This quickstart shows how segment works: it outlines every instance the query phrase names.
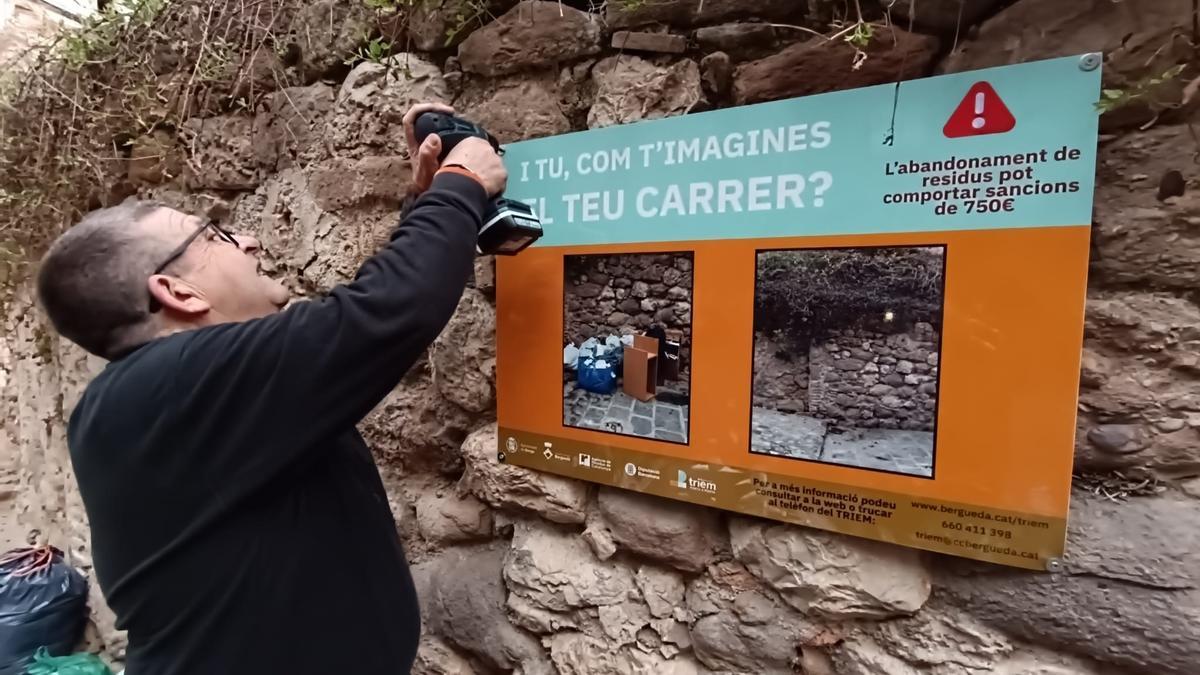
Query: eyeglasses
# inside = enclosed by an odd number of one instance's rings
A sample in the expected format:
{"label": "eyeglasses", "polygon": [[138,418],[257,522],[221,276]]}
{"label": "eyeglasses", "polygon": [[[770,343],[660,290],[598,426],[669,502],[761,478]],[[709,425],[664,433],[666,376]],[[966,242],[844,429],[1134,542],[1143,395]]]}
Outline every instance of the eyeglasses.
{"label": "eyeglasses", "polygon": [[[238,240],[231,234],[223,229],[213,220],[208,220],[186,239],[152,272],[151,276],[159,274],[184,253],[197,238],[207,230],[211,228],[217,237],[226,242],[240,247]],[[157,312],[161,307],[151,294],[150,303],[150,313]]]}
{"label": "eyeglasses", "polygon": [[160,274],[164,269],[182,255],[197,237],[202,234],[205,230],[211,228],[218,237],[223,240],[236,246],[241,246],[234,236],[223,229],[212,220],[208,220],[199,228],[194,232],[178,247],[174,250],[166,260],[155,269],[152,275]]}

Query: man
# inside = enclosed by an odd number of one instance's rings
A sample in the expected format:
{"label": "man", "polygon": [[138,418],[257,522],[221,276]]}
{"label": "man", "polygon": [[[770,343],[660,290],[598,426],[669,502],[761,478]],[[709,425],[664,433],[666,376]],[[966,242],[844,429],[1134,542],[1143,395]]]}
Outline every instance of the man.
{"label": "man", "polygon": [[69,419],[69,450],[90,522],[96,575],[121,628],[129,631],[126,675],[392,675],[410,672],[419,639],[419,610],[406,560],[377,469],[355,425],[394,388],[451,317],[472,272],[477,234],[488,198],[504,190],[508,174],[488,142],[473,138],[457,145],[439,168],[440,141],[433,135],[418,150],[411,125],[422,110],[454,111],[447,106],[422,103],[404,117],[418,198],[385,247],[364,263],[352,282],[333,288],[326,297],[289,306],[285,287],[258,274],[256,240],[229,234],[216,225],[159,206],[131,203],[91,214],[54,243],[39,270],[38,289],[43,306],[61,334],[110,362],[87,389]]}

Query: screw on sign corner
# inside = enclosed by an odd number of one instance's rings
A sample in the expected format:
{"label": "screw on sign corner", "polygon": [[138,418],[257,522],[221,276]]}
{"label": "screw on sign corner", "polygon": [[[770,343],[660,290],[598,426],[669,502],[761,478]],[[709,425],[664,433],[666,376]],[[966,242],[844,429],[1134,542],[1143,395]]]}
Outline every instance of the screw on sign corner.
{"label": "screw on sign corner", "polygon": [[987,81],[981,81],[972,86],[947,121],[943,129],[944,135],[949,138],[957,138],[990,134],[1006,133],[1016,127],[1016,119],[993,87]]}

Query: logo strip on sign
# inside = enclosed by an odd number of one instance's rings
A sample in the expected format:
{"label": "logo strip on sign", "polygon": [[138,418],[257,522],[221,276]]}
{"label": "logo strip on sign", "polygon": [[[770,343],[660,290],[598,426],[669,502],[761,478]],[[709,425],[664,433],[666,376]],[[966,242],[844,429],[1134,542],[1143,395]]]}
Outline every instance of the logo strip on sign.
{"label": "logo strip on sign", "polygon": [[[997,509],[803,479],[792,476],[719,467],[648,453],[557,437],[554,444],[569,448],[571,453],[586,453],[592,457],[602,457],[611,469],[600,472],[566,461],[570,458],[543,460],[539,455],[519,452],[499,454],[499,461],[616,487],[745,514],[892,542],[914,548],[972,558],[1028,569],[1043,570],[1061,555],[1061,540],[1065,536],[1066,520]],[[519,447],[535,447],[543,436],[501,427],[500,439],[514,439]]]}

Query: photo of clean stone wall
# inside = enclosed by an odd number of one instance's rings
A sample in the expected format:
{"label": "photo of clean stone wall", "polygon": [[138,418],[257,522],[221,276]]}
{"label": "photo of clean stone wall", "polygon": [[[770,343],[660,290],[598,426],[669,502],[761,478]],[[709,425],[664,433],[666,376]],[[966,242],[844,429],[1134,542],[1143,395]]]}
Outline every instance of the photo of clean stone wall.
{"label": "photo of clean stone wall", "polygon": [[[689,252],[609,254],[564,256],[563,386],[563,425],[684,443],[688,440],[690,397],[691,316],[693,279],[693,254]],[[654,394],[649,400],[637,400],[624,391],[624,352],[636,334],[654,337],[660,341],[659,371]],[[589,348],[617,374],[609,392],[590,389],[581,382],[580,368],[588,365],[578,352]]]}
{"label": "photo of clean stone wall", "polygon": [[757,259],[751,452],[928,477],[933,476],[944,284],[945,246],[784,250],[759,252]]}

